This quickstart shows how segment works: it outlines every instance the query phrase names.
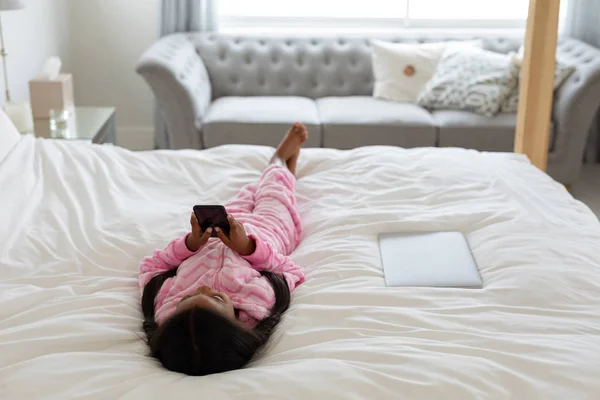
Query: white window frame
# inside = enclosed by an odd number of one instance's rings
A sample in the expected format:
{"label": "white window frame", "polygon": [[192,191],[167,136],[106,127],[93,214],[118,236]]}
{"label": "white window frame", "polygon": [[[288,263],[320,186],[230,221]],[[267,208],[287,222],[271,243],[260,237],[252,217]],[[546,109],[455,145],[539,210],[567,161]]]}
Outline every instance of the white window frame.
{"label": "white window frame", "polygon": [[308,29],[343,30],[389,30],[414,28],[419,29],[433,28],[448,29],[525,29],[525,20],[457,20],[393,18],[347,18],[287,17],[240,17],[224,16],[219,19],[219,28],[226,30],[234,29],[247,30],[264,30],[291,31]]}
{"label": "white window frame", "polygon": [[463,30],[524,31],[526,20],[522,19],[505,19],[497,20],[487,19],[483,20],[471,19],[422,19],[410,18],[410,0],[407,1],[406,17],[390,18],[338,18],[316,17],[283,17],[223,16],[219,18],[219,30],[223,32],[240,33],[307,33],[330,32],[342,33],[385,32],[409,29],[422,30],[430,29],[453,30]]}

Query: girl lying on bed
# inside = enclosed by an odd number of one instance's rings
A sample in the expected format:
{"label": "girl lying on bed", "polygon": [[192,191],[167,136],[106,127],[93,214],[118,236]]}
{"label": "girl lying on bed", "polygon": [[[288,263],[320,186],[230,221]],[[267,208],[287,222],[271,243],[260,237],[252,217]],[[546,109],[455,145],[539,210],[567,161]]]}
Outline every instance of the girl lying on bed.
{"label": "girl lying on bed", "polygon": [[255,353],[264,346],[290,303],[290,292],[304,281],[303,271],[287,257],[297,246],[301,237],[301,226],[295,199],[295,169],[301,146],[307,138],[306,127],[295,123],[279,145],[270,165],[264,172],[258,182],[244,187],[238,196],[226,206],[231,229],[228,237],[216,227],[218,239],[209,240],[212,228],[202,231],[193,212],[191,219],[191,233],[170,242],[165,249],[155,251],[153,256],[145,258],[140,267],[139,285],[143,290],[142,298],[143,325],[151,355],[159,360],[167,369],[192,375],[206,375],[240,368],[249,362]]}

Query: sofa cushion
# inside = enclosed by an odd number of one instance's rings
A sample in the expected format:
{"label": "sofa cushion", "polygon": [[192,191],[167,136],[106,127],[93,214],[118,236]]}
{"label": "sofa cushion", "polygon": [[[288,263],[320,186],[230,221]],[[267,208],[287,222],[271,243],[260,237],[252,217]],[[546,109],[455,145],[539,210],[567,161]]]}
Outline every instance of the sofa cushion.
{"label": "sofa cushion", "polygon": [[225,97],[215,100],[211,105],[202,125],[202,134],[205,147],[212,147],[225,144],[247,144],[277,146],[284,134],[294,122],[301,122],[308,128],[309,138],[305,143],[305,147],[319,147],[321,143],[321,131],[319,118],[315,102],[311,99],[300,97]]}
{"label": "sofa cushion", "polygon": [[436,146],[437,132],[431,113],[416,105],[405,103],[398,103],[366,96],[350,96],[348,97],[328,97],[317,100],[317,106],[322,125],[324,147],[331,147],[341,149],[349,149],[362,146],[373,145],[388,145],[406,147]]}
{"label": "sofa cushion", "polygon": [[[513,152],[514,140],[516,124],[516,113],[502,113],[490,118],[466,111],[446,110],[432,111],[433,117],[439,129],[439,147],[457,147],[468,148],[485,151]],[[554,131],[552,123],[551,126],[550,149],[552,149],[554,138]]]}

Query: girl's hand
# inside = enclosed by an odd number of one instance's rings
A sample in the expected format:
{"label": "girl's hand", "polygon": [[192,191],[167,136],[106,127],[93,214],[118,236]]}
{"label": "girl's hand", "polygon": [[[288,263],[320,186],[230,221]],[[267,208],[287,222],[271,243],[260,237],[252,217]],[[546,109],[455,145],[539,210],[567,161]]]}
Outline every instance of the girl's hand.
{"label": "girl's hand", "polygon": [[257,244],[247,236],[243,224],[237,221],[229,214],[227,217],[230,227],[230,234],[228,238],[220,228],[216,227],[217,234],[220,240],[228,247],[242,256],[248,256],[254,253]]}
{"label": "girl's hand", "polygon": [[192,212],[190,220],[191,228],[191,233],[187,236],[186,243],[187,249],[193,252],[198,251],[201,247],[207,243],[210,237],[212,232],[212,228],[210,227],[203,233],[194,213]]}

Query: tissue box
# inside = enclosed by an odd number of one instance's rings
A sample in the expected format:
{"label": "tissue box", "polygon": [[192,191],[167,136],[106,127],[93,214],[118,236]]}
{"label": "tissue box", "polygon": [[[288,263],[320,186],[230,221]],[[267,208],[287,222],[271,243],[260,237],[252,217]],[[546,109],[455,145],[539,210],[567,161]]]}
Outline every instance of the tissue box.
{"label": "tissue box", "polygon": [[73,83],[71,74],[60,74],[55,80],[43,79],[34,79],[29,82],[30,90],[30,99],[33,116],[35,118],[49,118],[49,111],[52,109],[58,110],[67,109],[74,109]]}

